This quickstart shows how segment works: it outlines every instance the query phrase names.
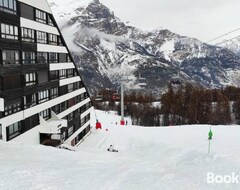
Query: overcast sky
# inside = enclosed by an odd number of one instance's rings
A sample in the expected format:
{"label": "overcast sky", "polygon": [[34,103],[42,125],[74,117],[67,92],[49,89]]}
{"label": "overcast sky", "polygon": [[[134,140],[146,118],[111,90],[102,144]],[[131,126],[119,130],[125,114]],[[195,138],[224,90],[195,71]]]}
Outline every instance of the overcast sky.
{"label": "overcast sky", "polygon": [[[160,27],[166,28],[179,34],[197,38],[205,42],[211,39],[221,35],[237,28],[240,28],[240,0],[99,0],[113,11],[114,11],[115,15],[123,21],[129,21],[131,25],[139,27],[143,29],[154,29]],[[238,30],[238,36],[240,33]]]}

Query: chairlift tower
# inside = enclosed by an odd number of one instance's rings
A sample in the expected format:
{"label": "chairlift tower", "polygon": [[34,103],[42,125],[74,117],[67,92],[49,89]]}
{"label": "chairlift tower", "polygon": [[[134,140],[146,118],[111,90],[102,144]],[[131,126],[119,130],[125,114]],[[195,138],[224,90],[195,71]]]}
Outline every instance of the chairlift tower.
{"label": "chairlift tower", "polygon": [[124,116],[124,91],[123,87],[124,89],[123,85],[123,81],[121,81],[121,119],[120,123],[121,125],[125,125]]}

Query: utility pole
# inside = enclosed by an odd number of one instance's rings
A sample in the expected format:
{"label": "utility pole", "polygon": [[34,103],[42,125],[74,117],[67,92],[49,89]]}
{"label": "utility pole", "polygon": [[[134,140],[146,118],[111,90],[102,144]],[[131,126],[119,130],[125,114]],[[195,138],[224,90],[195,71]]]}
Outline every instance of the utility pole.
{"label": "utility pole", "polygon": [[125,125],[124,116],[124,92],[123,85],[123,81],[121,81],[121,119],[120,123],[121,125]]}

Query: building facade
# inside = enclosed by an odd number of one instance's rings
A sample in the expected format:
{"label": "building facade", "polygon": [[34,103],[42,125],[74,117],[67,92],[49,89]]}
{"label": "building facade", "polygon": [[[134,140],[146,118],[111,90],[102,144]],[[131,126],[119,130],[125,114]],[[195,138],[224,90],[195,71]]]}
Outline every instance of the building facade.
{"label": "building facade", "polygon": [[58,27],[46,0],[0,0],[0,100],[0,133],[2,140],[7,141],[13,140],[19,142],[52,145],[57,145],[64,142],[73,146],[79,143],[84,136],[90,131],[90,113],[93,108],[89,95],[82,81],[77,67],[72,58]]}

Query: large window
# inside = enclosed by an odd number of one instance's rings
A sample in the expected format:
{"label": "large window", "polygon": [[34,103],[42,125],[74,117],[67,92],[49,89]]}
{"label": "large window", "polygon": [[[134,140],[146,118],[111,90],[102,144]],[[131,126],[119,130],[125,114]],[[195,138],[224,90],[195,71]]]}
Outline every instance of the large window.
{"label": "large window", "polygon": [[49,42],[49,44],[53,45],[57,45],[58,43],[57,38],[58,40],[58,36],[54,34],[49,34],[48,36]]}
{"label": "large window", "polygon": [[3,64],[19,64],[19,52],[17,51],[7,51],[3,50],[2,52]]}
{"label": "large window", "polygon": [[49,73],[50,81],[57,80],[58,80],[59,76],[59,75],[58,71],[50,71]]}
{"label": "large window", "polygon": [[68,78],[67,77],[67,72],[64,68],[63,70],[59,70],[59,75],[60,79]]}
{"label": "large window", "polygon": [[35,72],[31,73],[26,73],[25,76],[25,85],[28,86],[35,85],[37,82],[37,77]]}
{"label": "large window", "polygon": [[35,42],[35,34],[34,36],[35,31],[31,29],[26,28],[22,28],[22,41],[29,42]]}
{"label": "large window", "polygon": [[45,102],[49,100],[49,91],[47,90],[39,92],[38,93],[38,102],[41,103]]}
{"label": "large window", "polygon": [[47,19],[46,21],[46,13],[42,11],[38,10],[36,10],[36,21],[43,23],[46,23]]}
{"label": "large window", "polygon": [[51,99],[58,97],[58,87],[54,88],[53,88],[50,90],[51,94]]}
{"label": "large window", "polygon": [[74,132],[74,126],[72,126],[68,128],[68,136],[72,135]]}
{"label": "large window", "polygon": [[1,37],[4,38],[9,39],[18,40],[18,27],[16,26],[6,24],[2,23],[1,24]]}
{"label": "large window", "polygon": [[48,109],[45,110],[39,113],[40,116],[46,120],[50,118],[51,114],[50,116],[50,110]]}
{"label": "large window", "polygon": [[54,24],[52,18],[51,19],[50,15],[48,15],[48,24],[52,26],[54,26]]}
{"label": "large window", "polygon": [[45,64],[48,63],[48,53],[44,52],[38,52],[37,55],[37,63],[41,64]]}
{"label": "large window", "polygon": [[51,53],[53,52],[49,53],[49,62],[52,63],[58,63],[58,53]]}
{"label": "large window", "polygon": [[35,106],[37,103],[37,98],[36,94],[29,94],[31,95],[24,96],[24,107],[25,109],[28,108]]}
{"label": "large window", "polygon": [[8,133],[9,137],[9,141],[10,140],[15,137],[19,135],[21,133],[22,127],[21,122],[18,122],[13,124],[9,126],[8,125],[8,129],[9,135]]}
{"label": "large window", "polygon": [[17,11],[16,6],[16,0],[0,0],[0,10],[6,12],[13,14],[16,14],[16,9]]}
{"label": "large window", "polygon": [[40,43],[47,44],[47,33],[45,32],[37,31],[37,43]]}
{"label": "large window", "polygon": [[21,111],[21,104],[22,106],[21,101],[21,99],[19,99],[9,102],[7,102],[4,109],[4,115],[7,116],[17,112]]}
{"label": "large window", "polygon": [[35,55],[36,57],[35,52],[22,52],[22,60],[23,64],[35,64],[36,62]]}

